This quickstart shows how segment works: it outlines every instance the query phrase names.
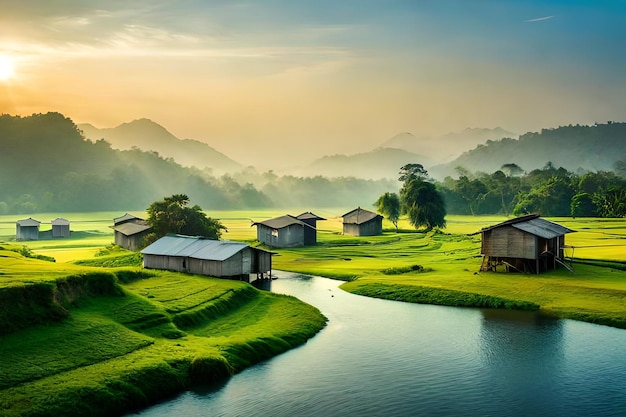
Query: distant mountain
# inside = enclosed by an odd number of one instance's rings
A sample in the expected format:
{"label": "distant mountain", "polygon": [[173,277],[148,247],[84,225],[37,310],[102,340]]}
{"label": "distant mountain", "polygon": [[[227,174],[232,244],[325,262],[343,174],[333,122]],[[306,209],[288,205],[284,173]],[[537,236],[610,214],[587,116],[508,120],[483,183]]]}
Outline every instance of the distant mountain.
{"label": "distant mountain", "polygon": [[491,173],[501,168],[504,164],[515,163],[527,172],[544,167],[548,161],[556,167],[562,167],[570,171],[581,169],[592,171],[611,171],[616,161],[626,161],[626,123],[608,123],[589,126],[566,126],[553,129],[543,129],[540,133],[532,132],[521,135],[518,139],[506,138],[495,141],[488,140],[485,144],[466,152],[451,162],[433,167],[429,172],[438,179],[442,179],[447,175],[455,176],[455,167],[460,166],[472,171]]}
{"label": "distant mountain", "polygon": [[122,124],[114,128],[97,128],[90,124],[78,124],[86,138],[92,141],[103,139],[111,144],[114,149],[127,150],[136,147],[145,151],[155,151],[164,158],[172,158],[180,165],[189,167],[194,166],[200,168],[211,168],[214,175],[220,175],[227,172],[234,172],[242,169],[241,165],[203,142],[189,139],[180,139],[176,137],[162,126],[148,119],[143,118]]}
{"label": "distant mountain", "polygon": [[432,138],[428,137],[417,137],[409,132],[405,132],[398,134],[381,144],[382,148],[395,148],[418,154],[424,155],[438,162],[447,162],[459,156],[465,151],[472,149],[477,145],[484,143],[488,140],[495,140],[507,137],[515,137],[516,134],[498,127],[492,129],[482,128],[468,128],[460,132],[449,133],[444,135]]}
{"label": "distant mountain", "polygon": [[354,177],[368,179],[397,179],[399,170],[404,165],[410,163],[419,163],[426,167],[430,166],[433,162],[430,158],[400,149],[390,148],[378,148],[368,152],[349,155],[339,155],[325,156],[302,168],[293,174],[309,176],[319,175],[329,177]]}

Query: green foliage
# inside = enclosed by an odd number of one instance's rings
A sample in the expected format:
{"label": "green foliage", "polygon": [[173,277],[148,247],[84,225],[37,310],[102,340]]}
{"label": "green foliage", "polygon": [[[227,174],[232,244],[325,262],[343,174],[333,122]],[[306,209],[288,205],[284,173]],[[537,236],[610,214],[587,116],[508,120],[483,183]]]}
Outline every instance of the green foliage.
{"label": "green foliage", "polygon": [[536,169],[524,175],[506,175],[501,169],[492,174],[476,173],[471,179],[467,170],[462,170],[463,174],[457,180],[447,177],[439,186],[449,211],[456,214],[515,214],[538,213],[544,216],[609,217],[624,217],[626,213],[626,180],[610,172],[588,172],[578,176],[561,167],[557,169],[550,161],[541,169]]}
{"label": "green foliage", "polygon": [[396,267],[388,268],[381,270],[381,274],[382,273],[386,275],[395,275],[408,273],[419,272],[423,272],[427,271],[423,266],[415,264],[416,265],[412,265],[404,267]]}
{"label": "green foliage", "polygon": [[49,256],[38,254],[33,253],[31,249],[26,246],[10,245],[3,245],[5,246],[0,246],[0,250],[7,250],[15,252],[27,258],[38,259],[50,262],[55,262],[54,258]]}
{"label": "green foliage", "polygon": [[400,192],[400,196],[403,208],[403,212],[407,214],[411,224],[417,228],[424,227],[428,230],[438,227],[446,227],[445,217],[446,213],[445,204],[442,197],[437,191],[435,185],[429,182],[418,179],[412,179],[405,183]]}
{"label": "green foliage", "polygon": [[415,163],[411,163],[405,165],[400,168],[399,177],[398,181],[405,183],[415,180],[425,181],[428,176],[428,172],[424,168],[422,164]]}
{"label": "green foliage", "polygon": [[378,198],[378,199],[374,204],[376,207],[378,212],[382,214],[388,218],[393,224],[398,231],[398,221],[400,217],[401,213],[401,205],[399,197],[396,193],[386,192]]}
{"label": "green foliage", "polygon": [[572,197],[570,208],[572,217],[594,217],[596,214],[596,209],[594,204],[592,200],[592,196],[585,192],[580,192]]}
{"label": "green foliage", "polygon": [[147,208],[148,216],[148,222],[153,228],[155,237],[159,238],[171,233],[194,236],[202,236],[214,239],[218,239],[226,228],[219,220],[212,219],[206,216],[198,205],[189,208],[189,197],[183,194],[175,194],[160,201],[154,202]]}

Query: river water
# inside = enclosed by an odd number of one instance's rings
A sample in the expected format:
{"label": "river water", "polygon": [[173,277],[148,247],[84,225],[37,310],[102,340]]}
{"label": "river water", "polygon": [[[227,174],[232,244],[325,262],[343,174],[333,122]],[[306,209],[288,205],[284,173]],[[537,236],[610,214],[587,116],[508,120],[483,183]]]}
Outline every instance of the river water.
{"label": "river water", "polygon": [[338,289],[339,281],[276,271],[278,279],[271,281],[271,291],[292,295],[319,308],[329,319],[327,327],[304,345],[248,369],[219,385],[186,392],[175,398],[138,413],[143,416],[461,416],[626,416],[626,330],[567,320],[548,319],[533,313],[446,307],[386,301],[353,295]]}

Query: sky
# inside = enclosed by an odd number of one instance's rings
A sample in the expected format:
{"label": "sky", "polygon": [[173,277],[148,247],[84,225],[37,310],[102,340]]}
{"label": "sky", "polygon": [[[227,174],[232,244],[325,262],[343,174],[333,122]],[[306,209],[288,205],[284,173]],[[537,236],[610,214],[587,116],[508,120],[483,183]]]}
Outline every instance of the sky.
{"label": "sky", "polygon": [[352,154],[370,150],[400,132],[410,132],[418,137],[432,137],[469,128],[503,128],[518,134],[566,125],[626,120],[626,1],[504,0],[259,0],[255,1],[225,0],[56,0],[0,0],[0,113],[25,116],[53,111],[62,113],[77,123],[90,123],[101,129],[148,117],[179,137],[204,141],[239,162],[270,168],[287,160],[297,164],[325,154]]}

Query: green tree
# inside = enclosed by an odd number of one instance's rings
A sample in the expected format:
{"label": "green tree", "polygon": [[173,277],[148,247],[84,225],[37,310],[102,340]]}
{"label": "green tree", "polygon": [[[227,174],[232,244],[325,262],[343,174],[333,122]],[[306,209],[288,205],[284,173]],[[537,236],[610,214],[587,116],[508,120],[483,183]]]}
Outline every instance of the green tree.
{"label": "green tree", "polygon": [[457,182],[456,187],[456,191],[467,205],[471,214],[475,216],[477,207],[488,192],[488,190],[483,182],[478,179],[471,180],[466,176],[461,176]]}
{"label": "green tree", "polygon": [[524,170],[518,165],[514,163],[507,163],[502,165],[500,170],[504,173],[509,177],[514,176],[518,176],[522,174],[523,174]]}
{"label": "green tree", "polygon": [[400,169],[400,173],[399,181],[406,183],[412,180],[418,180],[425,181],[428,175],[422,164],[415,163],[403,165]]}
{"label": "green tree", "polygon": [[430,230],[436,227],[445,227],[446,223],[445,218],[446,212],[445,203],[442,196],[437,190],[434,184],[426,180],[427,176],[427,172],[421,164],[407,164],[401,168],[400,179],[404,184],[400,191],[400,199],[402,212],[408,215],[409,221],[416,229],[424,226],[426,230]]}
{"label": "green tree", "polygon": [[580,192],[572,197],[571,204],[571,217],[592,217],[596,216],[596,209],[592,199],[591,195],[585,192]]}
{"label": "green tree", "polygon": [[195,236],[202,236],[214,239],[220,239],[222,231],[226,231],[226,227],[218,220],[207,217],[197,204],[189,208],[189,196],[182,194],[176,194],[159,201],[154,202],[147,208],[148,216],[148,222],[153,228],[153,233],[149,240],[154,240],[171,233]]}
{"label": "green tree", "polygon": [[592,200],[597,210],[598,214],[603,217],[615,218],[626,217],[626,187],[622,186],[611,186],[608,190],[602,193],[597,193],[593,195]]}
{"label": "green tree", "polygon": [[386,192],[378,198],[378,199],[374,204],[375,207],[377,207],[377,211],[387,217],[394,225],[397,232],[398,228],[398,222],[401,212],[401,206],[399,197],[396,193]]}

